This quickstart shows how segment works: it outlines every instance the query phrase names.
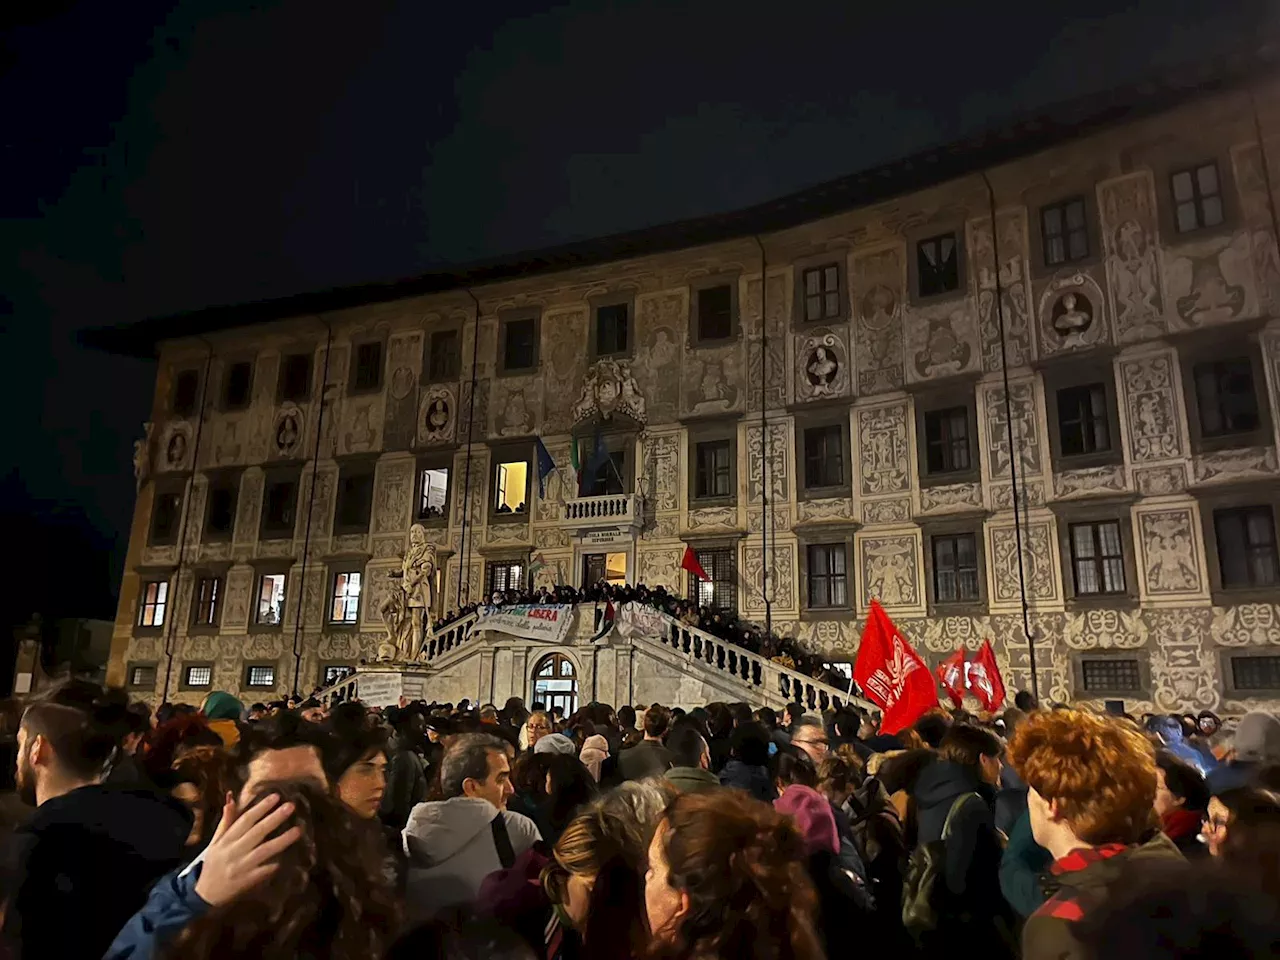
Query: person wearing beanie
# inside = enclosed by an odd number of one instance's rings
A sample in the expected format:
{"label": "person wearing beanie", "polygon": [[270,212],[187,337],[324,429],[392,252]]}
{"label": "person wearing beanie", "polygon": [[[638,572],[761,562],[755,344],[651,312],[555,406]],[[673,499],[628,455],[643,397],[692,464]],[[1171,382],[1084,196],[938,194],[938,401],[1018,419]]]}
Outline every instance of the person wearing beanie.
{"label": "person wearing beanie", "polygon": [[607,737],[597,734],[587,738],[579,754],[579,759],[591,774],[597,784],[600,780],[602,765],[609,755],[609,747]]}
{"label": "person wearing beanie", "polygon": [[840,848],[838,834],[830,803],[815,789],[799,784],[792,784],[786,787],[782,795],[773,802],[774,809],[793,818],[804,840],[806,851],[810,855],[824,851],[836,855]]}
{"label": "person wearing beanie", "polygon": [[243,703],[225,691],[213,691],[207,695],[202,704],[201,711],[209,720],[209,728],[219,736],[228,749],[236,745],[239,739],[239,730],[237,724],[244,710]]}
{"label": "person wearing beanie", "polygon": [[553,733],[539,738],[534,747],[534,754],[550,754],[576,756],[577,749],[572,740],[563,734]]}
{"label": "person wearing beanie", "polygon": [[1207,779],[1211,794],[1217,795],[1229,790],[1250,785],[1253,776],[1258,769],[1269,764],[1280,763],[1280,719],[1273,714],[1255,710],[1245,715],[1238,724],[1226,762],[1221,764],[1207,775]]}

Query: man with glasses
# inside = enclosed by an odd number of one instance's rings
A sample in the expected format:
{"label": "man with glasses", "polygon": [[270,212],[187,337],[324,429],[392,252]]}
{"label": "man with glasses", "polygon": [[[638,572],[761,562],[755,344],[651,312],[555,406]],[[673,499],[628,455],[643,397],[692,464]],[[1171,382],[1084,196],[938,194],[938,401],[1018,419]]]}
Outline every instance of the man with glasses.
{"label": "man with glasses", "polygon": [[812,716],[802,716],[794,725],[791,740],[791,744],[804,752],[810,758],[816,768],[827,757],[829,750],[829,739],[820,721]]}

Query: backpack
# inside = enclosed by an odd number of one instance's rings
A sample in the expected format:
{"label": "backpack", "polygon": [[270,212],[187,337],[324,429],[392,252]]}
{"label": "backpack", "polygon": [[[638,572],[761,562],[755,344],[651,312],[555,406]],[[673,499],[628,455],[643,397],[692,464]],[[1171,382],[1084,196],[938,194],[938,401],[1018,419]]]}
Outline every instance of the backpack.
{"label": "backpack", "polygon": [[948,811],[939,840],[919,844],[909,857],[902,893],[902,923],[914,936],[936,930],[938,923],[938,912],[936,906],[937,893],[945,867],[946,844],[953,818],[968,799],[979,795],[975,793],[966,793],[956,798]]}

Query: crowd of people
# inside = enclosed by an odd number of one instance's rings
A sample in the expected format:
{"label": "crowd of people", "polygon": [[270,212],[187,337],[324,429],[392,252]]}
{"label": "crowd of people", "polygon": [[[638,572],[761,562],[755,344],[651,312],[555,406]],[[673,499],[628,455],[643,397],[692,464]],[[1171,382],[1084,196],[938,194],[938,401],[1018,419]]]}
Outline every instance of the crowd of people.
{"label": "crowd of people", "polygon": [[[631,602],[646,605],[666,614],[686,625],[698,628],[724,641],[834,686],[844,687],[849,683],[821,657],[805,650],[792,638],[778,635],[733,613],[677,596],[661,585],[651,588],[643,584],[613,583],[602,580],[591,586],[580,588],[565,585],[493,592],[487,601],[488,605],[610,603],[620,606]],[[432,623],[432,631],[438,631],[479,610],[482,604],[472,603],[450,611]]]}
{"label": "crowd of people", "polygon": [[167,704],[156,710],[82,682],[72,682],[16,713],[16,792],[34,811],[9,829],[0,866],[1,956],[9,958],[352,960],[439,958],[526,960],[820,960],[863,948],[911,957],[977,956],[1056,960],[1275,957],[1280,946],[1280,718],[1258,711],[1225,726],[1214,716],[1130,718],[1035,703],[1026,692],[996,717],[938,708],[894,736],[876,732],[878,719],[849,706],[820,716],[719,702],[690,709],[589,703],[568,717],[513,698],[503,705],[406,702],[380,710],[349,701],[329,710],[312,701],[245,706],[226,693],[211,693],[200,708]]}

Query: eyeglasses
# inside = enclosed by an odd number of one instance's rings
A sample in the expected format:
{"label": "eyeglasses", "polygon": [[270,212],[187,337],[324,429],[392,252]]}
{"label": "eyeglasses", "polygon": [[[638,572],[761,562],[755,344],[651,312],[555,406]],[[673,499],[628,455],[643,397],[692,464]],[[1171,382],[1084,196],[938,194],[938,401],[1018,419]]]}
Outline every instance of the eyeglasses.
{"label": "eyeglasses", "polygon": [[792,742],[795,745],[806,745],[804,744],[819,746],[825,748],[829,747],[829,742],[827,739],[805,740],[801,740],[793,739]]}

